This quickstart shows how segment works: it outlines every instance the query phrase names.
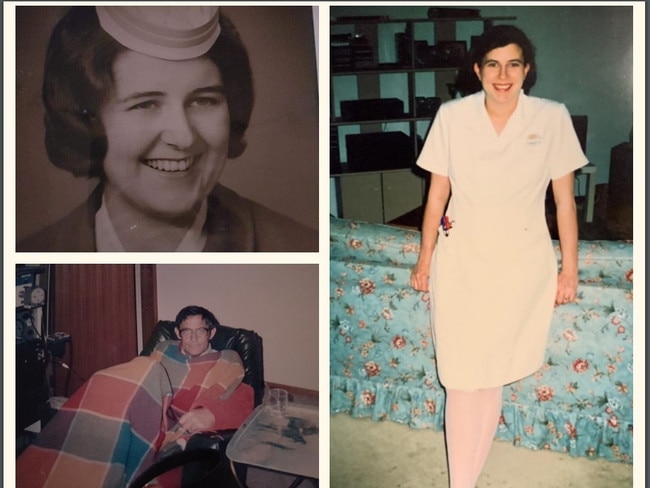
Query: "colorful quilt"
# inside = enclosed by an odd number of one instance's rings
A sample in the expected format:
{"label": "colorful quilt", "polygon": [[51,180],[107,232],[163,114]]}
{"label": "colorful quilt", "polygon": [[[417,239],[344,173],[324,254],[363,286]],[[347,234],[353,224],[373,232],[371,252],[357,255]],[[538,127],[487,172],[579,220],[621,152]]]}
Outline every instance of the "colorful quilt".
{"label": "colorful quilt", "polygon": [[64,405],[17,461],[16,486],[20,488],[124,487],[153,462],[159,452],[183,435],[177,420],[190,409],[202,407],[211,410],[216,420],[211,430],[238,428],[253,409],[253,389],[241,382],[244,372],[239,356],[233,351],[211,351],[198,357],[185,356],[179,352],[178,341],[166,341],[159,344],[150,357],[138,357],[129,362],[96,372]]}

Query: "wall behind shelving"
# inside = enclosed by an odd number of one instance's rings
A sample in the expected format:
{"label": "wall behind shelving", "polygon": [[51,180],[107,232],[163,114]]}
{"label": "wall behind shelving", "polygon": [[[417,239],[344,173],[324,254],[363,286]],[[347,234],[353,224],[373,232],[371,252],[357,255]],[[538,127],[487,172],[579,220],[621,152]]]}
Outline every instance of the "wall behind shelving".
{"label": "wall behind shelving", "polygon": [[[628,6],[487,6],[479,5],[482,17],[515,16],[516,20],[511,22],[526,32],[537,48],[538,80],[530,95],[562,101],[572,114],[585,114],[589,116],[588,140],[586,154],[589,160],[598,167],[596,183],[607,183],[609,174],[610,152],[612,147],[630,139],[633,120],[633,8]],[[428,6],[371,7],[334,6],[330,10],[331,17],[363,15],[388,15],[391,19],[410,18],[426,18]],[[479,22],[458,22],[456,37],[469,43],[471,36],[479,34],[483,28]],[[394,40],[391,35],[380,42],[380,51],[384,52]],[[584,181],[579,181],[578,194],[584,195]],[[426,39],[416,34],[416,39]],[[341,94],[343,99],[349,95]]]}
{"label": "wall behind shelving", "polygon": [[265,377],[266,382],[276,383],[313,390],[319,390],[318,372],[319,364],[318,330],[319,314],[318,291],[318,265],[280,264],[257,265],[239,264],[208,265],[204,264],[190,265],[158,264],[156,268],[158,309],[158,318],[162,320],[173,320],[182,307],[192,304],[203,306],[211,310],[222,324],[254,330],[263,337]]}

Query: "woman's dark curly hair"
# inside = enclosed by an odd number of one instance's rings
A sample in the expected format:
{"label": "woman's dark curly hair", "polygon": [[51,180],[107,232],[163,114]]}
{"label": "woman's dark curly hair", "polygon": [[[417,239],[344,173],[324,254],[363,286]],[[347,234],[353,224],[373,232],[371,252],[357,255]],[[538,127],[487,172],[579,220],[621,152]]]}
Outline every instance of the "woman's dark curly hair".
{"label": "woman's dark curly hair", "polygon": [[208,327],[210,329],[218,327],[220,324],[214,315],[208,310],[200,306],[192,305],[187,306],[180,310],[176,317],[175,322],[175,327],[180,328],[181,324],[189,317],[196,316],[200,316]]}
{"label": "woman's dark curly hair", "polygon": [[535,57],[535,47],[523,31],[512,25],[498,25],[488,29],[480,36],[475,39],[473,43],[465,65],[460,71],[456,83],[457,87],[463,96],[480,91],[482,86],[473,69],[474,63],[481,67],[487,54],[494,49],[506,46],[510,44],[515,44],[521,48],[523,57],[524,65],[528,64],[530,67],[523,84],[524,93],[528,94],[537,80],[537,67]]}
{"label": "woman's dark curly hair", "polygon": [[[114,39],[101,28],[94,6],[71,7],[52,32],[46,55],[42,95],[45,108],[45,143],[48,155],[53,164],[69,171],[76,176],[103,177],[102,167],[107,148],[106,135],[99,116],[100,111],[114,85],[113,64],[117,56],[127,49]],[[221,34],[205,56],[219,67],[223,80],[229,107],[231,124],[230,131],[229,158],[235,158],[242,154],[246,146],[244,135],[249,122],[254,100],[252,73],[247,51],[235,27],[227,17],[220,13]]]}

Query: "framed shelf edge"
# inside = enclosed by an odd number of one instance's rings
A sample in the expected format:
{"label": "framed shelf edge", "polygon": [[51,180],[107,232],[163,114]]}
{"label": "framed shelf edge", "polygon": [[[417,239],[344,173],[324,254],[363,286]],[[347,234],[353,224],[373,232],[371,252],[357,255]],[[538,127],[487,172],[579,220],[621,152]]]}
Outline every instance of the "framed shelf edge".
{"label": "framed shelf edge", "polygon": [[331,121],[329,125],[333,126],[365,125],[375,124],[394,123],[408,122],[431,121],[435,115],[427,116],[412,116],[405,113],[404,117],[399,118],[377,119],[367,120],[349,121],[338,119]]}
{"label": "framed shelf edge", "polygon": [[489,21],[505,21],[516,20],[516,16],[491,16],[487,17],[480,16],[476,17],[462,17],[410,18],[385,18],[381,19],[377,18],[370,18],[364,19],[360,17],[355,19],[353,18],[341,20],[337,19],[330,22],[330,25],[374,24],[397,23],[409,23],[432,22],[446,22]]}

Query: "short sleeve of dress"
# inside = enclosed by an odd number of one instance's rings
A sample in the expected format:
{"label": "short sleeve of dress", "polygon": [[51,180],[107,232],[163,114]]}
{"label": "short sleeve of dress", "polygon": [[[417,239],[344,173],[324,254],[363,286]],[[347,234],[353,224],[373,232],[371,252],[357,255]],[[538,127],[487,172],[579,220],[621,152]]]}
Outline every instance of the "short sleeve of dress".
{"label": "short sleeve of dress", "polygon": [[427,135],[416,164],[426,170],[444,176],[448,176],[449,170],[449,140],[447,116],[448,112],[448,106],[443,104],[440,108]]}
{"label": "short sleeve of dress", "polygon": [[557,117],[557,121],[554,125],[554,131],[550,154],[550,173],[551,179],[557,179],[587,164],[588,161],[582,150],[571,119],[569,112],[563,104],[559,104]]}

